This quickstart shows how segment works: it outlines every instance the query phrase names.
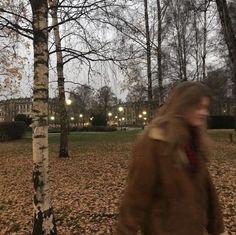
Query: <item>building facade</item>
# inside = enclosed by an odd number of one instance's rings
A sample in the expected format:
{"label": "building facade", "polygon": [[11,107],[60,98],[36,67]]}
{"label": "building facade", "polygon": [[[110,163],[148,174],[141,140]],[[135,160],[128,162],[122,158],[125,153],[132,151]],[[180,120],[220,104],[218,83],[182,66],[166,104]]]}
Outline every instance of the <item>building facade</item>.
{"label": "building facade", "polygon": [[[20,114],[23,114],[30,117],[31,116],[32,104],[32,98],[20,98],[16,99],[2,100],[0,102],[0,121],[14,121],[16,116]],[[53,99],[49,99],[49,116],[58,116],[59,109],[58,102],[57,98],[51,98]]]}
{"label": "building facade", "polygon": [[14,121],[15,117],[19,114],[23,114],[27,116],[29,116],[31,115],[32,103],[32,99],[30,98],[17,98],[19,99],[14,99],[4,100],[0,101],[0,121]]}

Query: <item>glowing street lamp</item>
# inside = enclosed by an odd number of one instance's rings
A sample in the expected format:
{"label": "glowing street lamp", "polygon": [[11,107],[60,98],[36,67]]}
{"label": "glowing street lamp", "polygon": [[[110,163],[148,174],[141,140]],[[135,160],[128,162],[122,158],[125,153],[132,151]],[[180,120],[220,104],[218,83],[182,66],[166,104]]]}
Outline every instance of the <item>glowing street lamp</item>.
{"label": "glowing street lamp", "polygon": [[148,114],[146,113],[148,112],[144,111],[142,113],[144,116]]}
{"label": "glowing street lamp", "polygon": [[67,99],[66,102],[66,103],[68,106],[72,104],[72,100],[71,99]]}
{"label": "glowing street lamp", "polygon": [[118,111],[121,112],[125,111],[124,110],[124,109],[121,105],[119,108],[118,106]]}
{"label": "glowing street lamp", "polygon": [[111,111],[110,113],[109,111],[108,116],[111,117],[112,115]]}
{"label": "glowing street lamp", "polygon": [[74,119],[74,117],[73,117],[70,118],[72,122]]}
{"label": "glowing street lamp", "polygon": [[138,114],[140,115],[137,117],[142,118],[142,114]]}
{"label": "glowing street lamp", "polygon": [[83,114],[80,114],[79,117],[82,118],[83,118]]}
{"label": "glowing street lamp", "polygon": [[51,115],[50,120],[54,121],[56,119],[54,118],[56,117],[52,116]]}

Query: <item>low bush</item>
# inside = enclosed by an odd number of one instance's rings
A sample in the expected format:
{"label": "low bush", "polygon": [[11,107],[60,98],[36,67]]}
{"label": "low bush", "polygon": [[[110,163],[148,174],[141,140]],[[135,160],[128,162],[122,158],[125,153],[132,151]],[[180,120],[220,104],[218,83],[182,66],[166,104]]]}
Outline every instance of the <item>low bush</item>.
{"label": "low bush", "polygon": [[106,114],[102,113],[97,113],[99,114],[94,114],[93,116],[92,123],[91,121],[92,126],[97,127],[102,127],[107,126],[107,121]]}
{"label": "low bush", "polygon": [[0,141],[5,141],[10,140],[17,139],[21,138],[24,134],[26,129],[26,125],[25,122],[15,121],[17,122],[0,122]]}
{"label": "low bush", "polygon": [[60,128],[49,128],[48,131],[50,133],[60,133],[60,131],[61,133]]}
{"label": "low bush", "polygon": [[17,116],[16,114],[15,121],[25,122],[26,124],[27,129],[30,125],[31,123],[32,125],[32,118],[28,115],[22,114],[18,114]]}
{"label": "low bush", "polygon": [[85,131],[90,132],[112,132],[117,130],[117,128],[116,127],[100,126],[88,126],[90,127],[86,127],[78,128],[78,131],[83,132],[87,132]]}
{"label": "low bush", "polygon": [[[78,132],[76,131],[81,132],[112,132],[117,130],[117,128],[115,127],[99,126],[95,127],[91,126],[88,126],[84,127],[74,127],[70,128],[69,132]],[[50,128],[48,132],[51,133],[60,133],[60,128]]]}
{"label": "low bush", "polygon": [[211,129],[234,129],[234,117],[232,116],[210,116],[208,120],[208,127]]}
{"label": "low bush", "polygon": [[[95,127],[91,126],[86,126],[84,127],[74,127],[70,128],[69,132],[110,132],[115,131],[118,129],[115,127],[99,126]],[[60,133],[60,130],[56,129],[52,129],[48,132],[53,133]]]}

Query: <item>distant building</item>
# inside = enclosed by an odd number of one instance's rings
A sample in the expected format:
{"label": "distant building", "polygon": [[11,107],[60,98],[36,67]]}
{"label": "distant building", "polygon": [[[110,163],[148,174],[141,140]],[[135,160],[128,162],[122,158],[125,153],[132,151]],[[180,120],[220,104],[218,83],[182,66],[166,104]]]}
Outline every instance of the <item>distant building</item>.
{"label": "distant building", "polygon": [[[19,114],[23,114],[29,116],[31,116],[32,104],[32,98],[16,98],[18,99],[14,99],[2,100],[0,102],[0,121],[14,121],[15,117]],[[58,104],[58,99],[56,98],[51,98],[53,99],[49,99],[49,116],[58,116],[59,105]]]}
{"label": "distant building", "polygon": [[108,122],[110,125],[114,125],[121,126],[119,125],[132,126],[142,126],[147,124],[155,115],[159,106],[157,101],[153,100],[152,102],[148,101],[128,102],[122,103],[112,107],[109,112]]}
{"label": "distant building", "polygon": [[32,99],[30,98],[17,98],[19,99],[14,99],[4,100],[0,101],[0,121],[14,121],[16,115],[20,114],[24,114],[30,117],[32,105]]}

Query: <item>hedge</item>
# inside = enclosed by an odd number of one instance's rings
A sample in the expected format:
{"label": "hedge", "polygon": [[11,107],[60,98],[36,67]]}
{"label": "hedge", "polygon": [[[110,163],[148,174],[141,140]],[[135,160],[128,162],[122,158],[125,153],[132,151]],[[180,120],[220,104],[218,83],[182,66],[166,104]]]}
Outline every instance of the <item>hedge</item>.
{"label": "hedge", "polygon": [[208,127],[211,129],[234,129],[235,122],[234,121],[234,117],[232,116],[210,116],[208,120]]}
{"label": "hedge", "polygon": [[[115,127],[99,126],[95,127],[91,126],[88,126],[84,127],[78,127],[78,128],[76,127],[70,128],[69,132],[77,132],[75,131],[82,132],[112,132],[117,130],[117,128]],[[49,131],[49,133],[60,133],[60,128],[50,128]]]}
{"label": "hedge", "polygon": [[28,115],[22,114],[18,114],[17,116],[16,114],[15,121],[25,122],[26,124],[27,129],[30,125],[31,123],[32,125],[32,118]]}
{"label": "hedge", "polygon": [[83,132],[87,132],[85,131],[90,132],[112,132],[117,130],[117,128],[116,127],[100,126],[90,126],[88,127],[83,127],[78,129],[78,131]]}
{"label": "hedge", "polygon": [[5,141],[10,140],[17,139],[21,138],[24,134],[26,129],[26,125],[25,122],[17,121],[15,122],[0,122],[0,141]]}

